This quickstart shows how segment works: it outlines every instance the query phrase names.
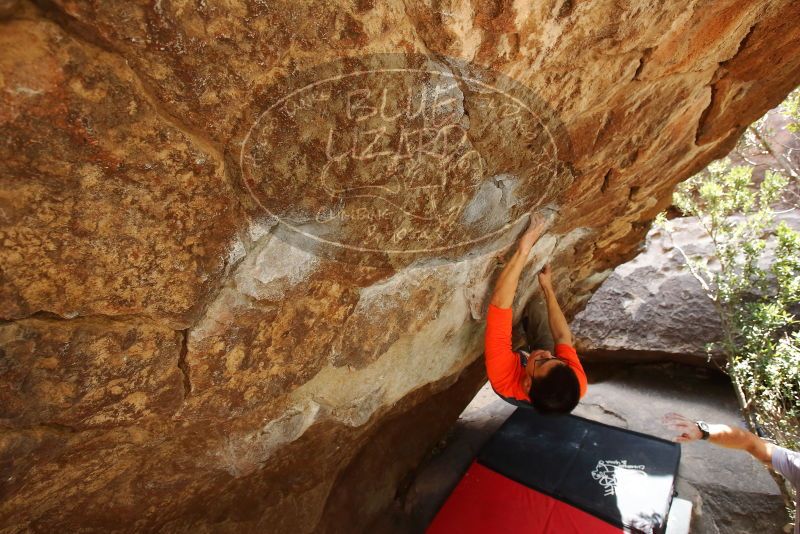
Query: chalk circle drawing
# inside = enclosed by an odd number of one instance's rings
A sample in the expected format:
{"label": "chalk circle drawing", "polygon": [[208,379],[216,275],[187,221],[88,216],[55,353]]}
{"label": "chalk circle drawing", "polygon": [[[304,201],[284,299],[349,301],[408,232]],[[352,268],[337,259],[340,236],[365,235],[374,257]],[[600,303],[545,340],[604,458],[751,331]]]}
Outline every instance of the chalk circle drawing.
{"label": "chalk circle drawing", "polygon": [[241,181],[260,209],[280,223],[282,235],[317,252],[334,251],[337,258],[447,256],[487,246],[524,221],[532,208],[554,202],[572,180],[569,139],[559,119],[530,88],[502,74],[453,58],[407,54],[379,54],[335,61],[283,77],[264,91],[250,127],[242,137],[239,158]]}
{"label": "chalk circle drawing", "polygon": [[600,484],[604,489],[604,496],[615,496],[618,482],[618,475],[620,470],[640,476],[647,477],[644,465],[628,465],[626,460],[599,460],[595,468],[591,473],[592,478]]}

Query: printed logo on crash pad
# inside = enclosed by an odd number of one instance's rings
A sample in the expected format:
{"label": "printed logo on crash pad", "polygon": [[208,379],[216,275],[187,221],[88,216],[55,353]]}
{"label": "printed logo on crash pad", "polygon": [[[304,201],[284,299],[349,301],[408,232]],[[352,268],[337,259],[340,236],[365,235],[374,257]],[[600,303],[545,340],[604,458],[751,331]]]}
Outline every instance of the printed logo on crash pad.
{"label": "printed logo on crash pad", "polygon": [[619,476],[621,472],[628,473],[643,477],[647,476],[644,465],[628,465],[626,460],[599,460],[595,468],[591,473],[593,479],[597,481],[604,489],[604,496],[612,496],[616,495],[616,490],[619,480]]}

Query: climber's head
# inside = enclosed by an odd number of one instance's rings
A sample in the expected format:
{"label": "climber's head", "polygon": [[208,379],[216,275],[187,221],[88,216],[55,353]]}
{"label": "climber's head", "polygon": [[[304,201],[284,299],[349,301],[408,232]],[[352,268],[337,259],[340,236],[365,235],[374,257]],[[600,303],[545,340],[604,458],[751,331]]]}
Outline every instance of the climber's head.
{"label": "climber's head", "polygon": [[580,386],[575,372],[562,360],[553,356],[547,351],[533,351],[529,357],[522,383],[522,387],[529,392],[531,403],[538,412],[545,414],[570,413],[578,403],[580,396]]}

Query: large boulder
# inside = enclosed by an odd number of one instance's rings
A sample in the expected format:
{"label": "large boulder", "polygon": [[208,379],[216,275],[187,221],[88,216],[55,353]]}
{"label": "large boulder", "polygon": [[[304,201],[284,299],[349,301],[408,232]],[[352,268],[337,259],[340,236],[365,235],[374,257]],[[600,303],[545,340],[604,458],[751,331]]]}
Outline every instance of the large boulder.
{"label": "large boulder", "polygon": [[613,267],[634,255],[655,214],[667,205],[673,186],[731,148],[744,127],[800,84],[800,4],[791,0],[761,2],[676,0],[643,4],[555,1],[511,5],[348,2],[103,2],[18,0],[0,4],[0,405],[0,523],[7,531],[359,531],[380,513],[405,475],[455,418],[482,383],[482,317],[499,258],[534,208],[546,208],[553,225],[532,254],[514,309],[519,312],[535,288],[533,272],[548,258],[555,263],[558,292],[569,315],[579,310]]}
{"label": "large boulder", "polygon": [[[593,295],[583,310],[576,315],[571,325],[578,350],[589,361],[626,361],[667,360],[718,368],[723,362],[723,354],[713,344],[721,340],[722,332],[719,315],[711,299],[687,266],[687,258],[703,258],[711,270],[718,266],[711,238],[696,217],[681,217],[670,220],[670,231],[654,226],[647,235],[642,252],[630,261],[618,266]],[[800,216],[791,211],[778,213],[776,220],[800,230]],[[769,268],[771,241],[762,260],[762,268]]]}
{"label": "large boulder", "polygon": [[721,324],[713,303],[698,281],[686,267],[685,256],[712,258],[713,244],[696,218],[673,218],[671,233],[655,226],[647,235],[644,250],[632,260],[617,267],[594,294],[582,311],[577,314],[572,324],[578,350],[588,359],[641,361],[645,359],[661,359],[681,361],[703,365],[708,362],[707,345],[720,340]]}

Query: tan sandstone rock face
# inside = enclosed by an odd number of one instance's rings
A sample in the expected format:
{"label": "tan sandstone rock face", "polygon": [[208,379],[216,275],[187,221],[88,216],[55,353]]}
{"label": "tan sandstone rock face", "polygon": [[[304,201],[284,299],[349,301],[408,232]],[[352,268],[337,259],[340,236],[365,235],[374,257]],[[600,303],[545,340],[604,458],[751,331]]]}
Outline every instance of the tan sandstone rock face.
{"label": "tan sandstone rock face", "polygon": [[518,312],[535,289],[535,271],[547,260],[554,264],[559,298],[572,316],[616,265],[634,255],[656,213],[668,204],[672,186],[729,149],[744,126],[780,101],[800,80],[800,4],[789,0],[763,2],[676,0],[665,2],[450,2],[431,7],[421,2],[93,2],[58,0],[0,2],[0,412],[0,523],[6,531],[349,532],[362,530],[391,501],[399,484],[483,383],[482,318],[498,263],[534,208],[544,209],[553,225],[534,249],[515,304]]}

